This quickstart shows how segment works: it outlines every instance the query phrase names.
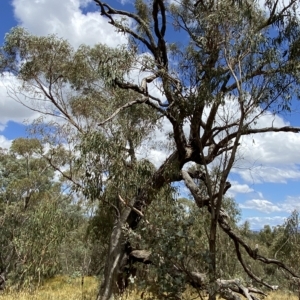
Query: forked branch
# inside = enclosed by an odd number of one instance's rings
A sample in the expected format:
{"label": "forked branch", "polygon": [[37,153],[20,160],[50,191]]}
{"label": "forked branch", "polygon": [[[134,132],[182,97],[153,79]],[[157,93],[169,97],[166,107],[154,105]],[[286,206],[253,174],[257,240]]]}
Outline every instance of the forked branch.
{"label": "forked branch", "polygon": [[[218,218],[218,223],[222,229],[231,239],[234,242],[238,259],[247,274],[258,283],[262,284],[271,289],[273,289],[273,286],[265,282],[255,275],[245,264],[242,257],[240,250],[240,246],[242,246],[250,257],[255,260],[258,260],[266,264],[273,264],[285,270],[295,278],[300,278],[300,276],[294,272],[291,268],[287,267],[284,263],[278,260],[274,259],[267,258],[263,256],[258,253],[258,249],[252,249],[242,238],[239,234],[234,231],[228,221],[229,217],[223,208],[221,208]],[[186,185],[188,187],[192,194],[198,207],[202,208],[206,206],[210,212],[211,210],[210,204],[213,203],[207,199],[204,199],[200,190],[186,171],[182,171],[182,175]],[[253,297],[249,299],[254,299]]]}

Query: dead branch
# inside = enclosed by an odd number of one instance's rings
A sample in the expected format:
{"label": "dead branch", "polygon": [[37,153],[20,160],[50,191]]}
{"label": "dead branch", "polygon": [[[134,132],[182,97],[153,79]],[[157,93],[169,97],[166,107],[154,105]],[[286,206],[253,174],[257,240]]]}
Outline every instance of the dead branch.
{"label": "dead branch", "polygon": [[[289,126],[285,126],[283,127],[268,127],[257,129],[251,129],[251,128],[243,130],[244,131],[240,134],[243,136],[251,134],[263,133],[270,132],[287,132],[298,133],[300,132],[300,128],[298,127]],[[216,156],[223,152],[224,147],[226,148],[230,140],[233,140],[239,133],[239,131],[237,131],[233,133],[228,135],[217,144],[216,145],[213,150],[211,154],[212,156]],[[227,129],[226,125],[223,130]]]}
{"label": "dead branch", "polygon": [[[189,172],[183,170],[181,171],[182,177],[183,179],[187,187],[188,187],[192,194],[195,200],[198,207],[201,208],[207,206],[209,206],[211,201],[211,197],[205,198],[204,200],[200,190],[194,182],[192,178],[189,173]],[[227,191],[231,186],[232,185],[228,182],[226,182],[223,194],[225,194]],[[217,198],[219,195],[219,193],[216,193],[212,195],[213,200],[217,199]],[[204,182],[205,180],[205,174],[202,174],[201,178]]]}
{"label": "dead branch", "polygon": [[133,100],[133,101],[127,103],[120,107],[112,114],[105,120],[99,123],[98,122],[98,126],[101,126],[105,124],[111,120],[123,110],[136,104],[138,104],[145,103],[148,99],[146,98],[144,98],[142,99]]}
{"label": "dead branch", "polygon": [[[253,279],[257,282],[273,290],[273,286],[265,282],[254,274],[247,267],[243,261],[239,248],[241,246],[245,249],[249,256],[253,259],[258,260],[266,264],[274,264],[290,273],[294,278],[300,278],[293,270],[289,268],[282,262],[278,260],[274,259],[267,258],[257,253],[257,249],[253,249],[243,240],[241,236],[232,229],[228,221],[229,217],[227,213],[221,207],[218,219],[218,224],[228,236],[232,239],[235,244],[236,251],[238,259],[247,274]],[[199,188],[196,185],[193,180],[186,171],[182,170],[182,175],[186,185],[188,187],[192,194],[198,207],[202,208],[206,206],[210,212],[211,210],[210,204],[212,202],[208,199],[203,199],[202,195]],[[253,299],[252,297],[248,299]]]}
{"label": "dead branch", "polygon": [[156,46],[154,39],[148,26],[144,20],[137,15],[129,12],[115,9],[110,6],[106,3],[103,2],[99,0],[94,0],[100,8],[101,10],[101,14],[106,16],[106,17],[110,19],[111,22],[115,22],[114,21],[111,16],[112,14],[116,14],[128,17],[133,19],[142,27],[146,34],[149,40],[149,44],[154,49]]}
{"label": "dead branch", "polygon": [[130,208],[140,216],[140,217],[144,218],[144,219],[146,223],[147,224],[149,225],[150,224],[148,220],[146,219],[144,214],[139,210],[132,205],[127,201],[125,201],[119,194],[119,200],[126,206]]}

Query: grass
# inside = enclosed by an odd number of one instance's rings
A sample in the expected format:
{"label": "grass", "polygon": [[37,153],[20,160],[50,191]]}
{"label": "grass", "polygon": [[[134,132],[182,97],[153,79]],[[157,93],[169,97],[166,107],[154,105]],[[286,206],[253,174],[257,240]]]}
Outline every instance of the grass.
{"label": "grass", "polygon": [[[34,291],[30,291],[26,290],[18,292],[13,291],[8,289],[0,295],[0,300],[72,300],[92,300],[96,299],[97,292],[98,286],[98,282],[96,278],[92,277],[85,277],[83,286],[82,288],[81,282],[81,278],[72,278],[64,276],[59,276],[47,281],[45,285]],[[298,298],[290,293],[285,293],[278,291],[280,292],[275,292],[269,293],[268,297],[264,300],[298,300]],[[123,296],[121,300],[136,300],[141,299],[141,292],[133,292]],[[186,293],[184,298],[184,300],[195,299],[195,294],[191,295],[191,294]]]}
{"label": "grass", "polygon": [[96,278],[92,277],[84,277],[84,283],[82,287],[81,282],[81,277],[73,278],[68,277],[64,276],[59,276],[52,279],[48,280],[46,284],[34,291],[25,290],[18,292],[7,290],[2,294],[0,294],[0,300],[61,300],[88,300],[96,298],[98,286],[98,282]]}

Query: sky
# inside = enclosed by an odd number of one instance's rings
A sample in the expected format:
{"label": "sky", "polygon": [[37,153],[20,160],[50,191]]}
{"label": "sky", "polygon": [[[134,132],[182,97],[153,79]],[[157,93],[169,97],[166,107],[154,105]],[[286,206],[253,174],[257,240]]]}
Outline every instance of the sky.
{"label": "sky", "polygon": [[[230,175],[229,179],[232,185],[227,195],[235,198],[242,212],[242,222],[249,220],[251,229],[259,229],[266,225],[275,226],[283,223],[295,208],[300,210],[300,134],[290,133],[270,133],[245,137],[242,141],[238,159]],[[113,47],[126,42],[126,36],[117,33],[100,14],[98,9],[91,0],[2,0],[0,12],[0,43],[2,44],[6,33],[14,26],[23,26],[32,34],[41,36],[51,34],[67,39],[75,48],[82,44],[93,45],[97,43],[103,43],[109,46]],[[32,121],[39,116],[9,97],[7,90],[14,82],[13,78],[1,77],[0,82],[0,147],[5,148],[9,147],[13,139],[28,136],[24,123]],[[292,113],[280,115],[266,115],[258,120],[258,126],[269,126],[273,124],[279,126],[300,126],[300,105],[295,101]],[[120,9],[130,9],[129,0],[109,0],[109,4]],[[165,159],[166,154],[159,150],[150,150],[150,154],[157,164]],[[164,137],[157,132],[157,140]],[[166,123],[166,127],[171,125]]]}

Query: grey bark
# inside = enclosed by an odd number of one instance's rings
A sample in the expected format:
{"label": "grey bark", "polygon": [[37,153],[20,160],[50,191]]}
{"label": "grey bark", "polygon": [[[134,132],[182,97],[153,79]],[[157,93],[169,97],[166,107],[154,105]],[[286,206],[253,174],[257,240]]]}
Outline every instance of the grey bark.
{"label": "grey bark", "polygon": [[101,285],[98,293],[97,300],[112,300],[114,291],[117,287],[116,283],[117,281],[118,271],[120,270],[120,266],[126,255],[125,246],[125,240],[123,232],[123,228],[125,225],[129,214],[131,210],[129,207],[125,207],[118,219],[114,227],[110,238],[109,249],[106,262],[104,274],[104,280]]}

